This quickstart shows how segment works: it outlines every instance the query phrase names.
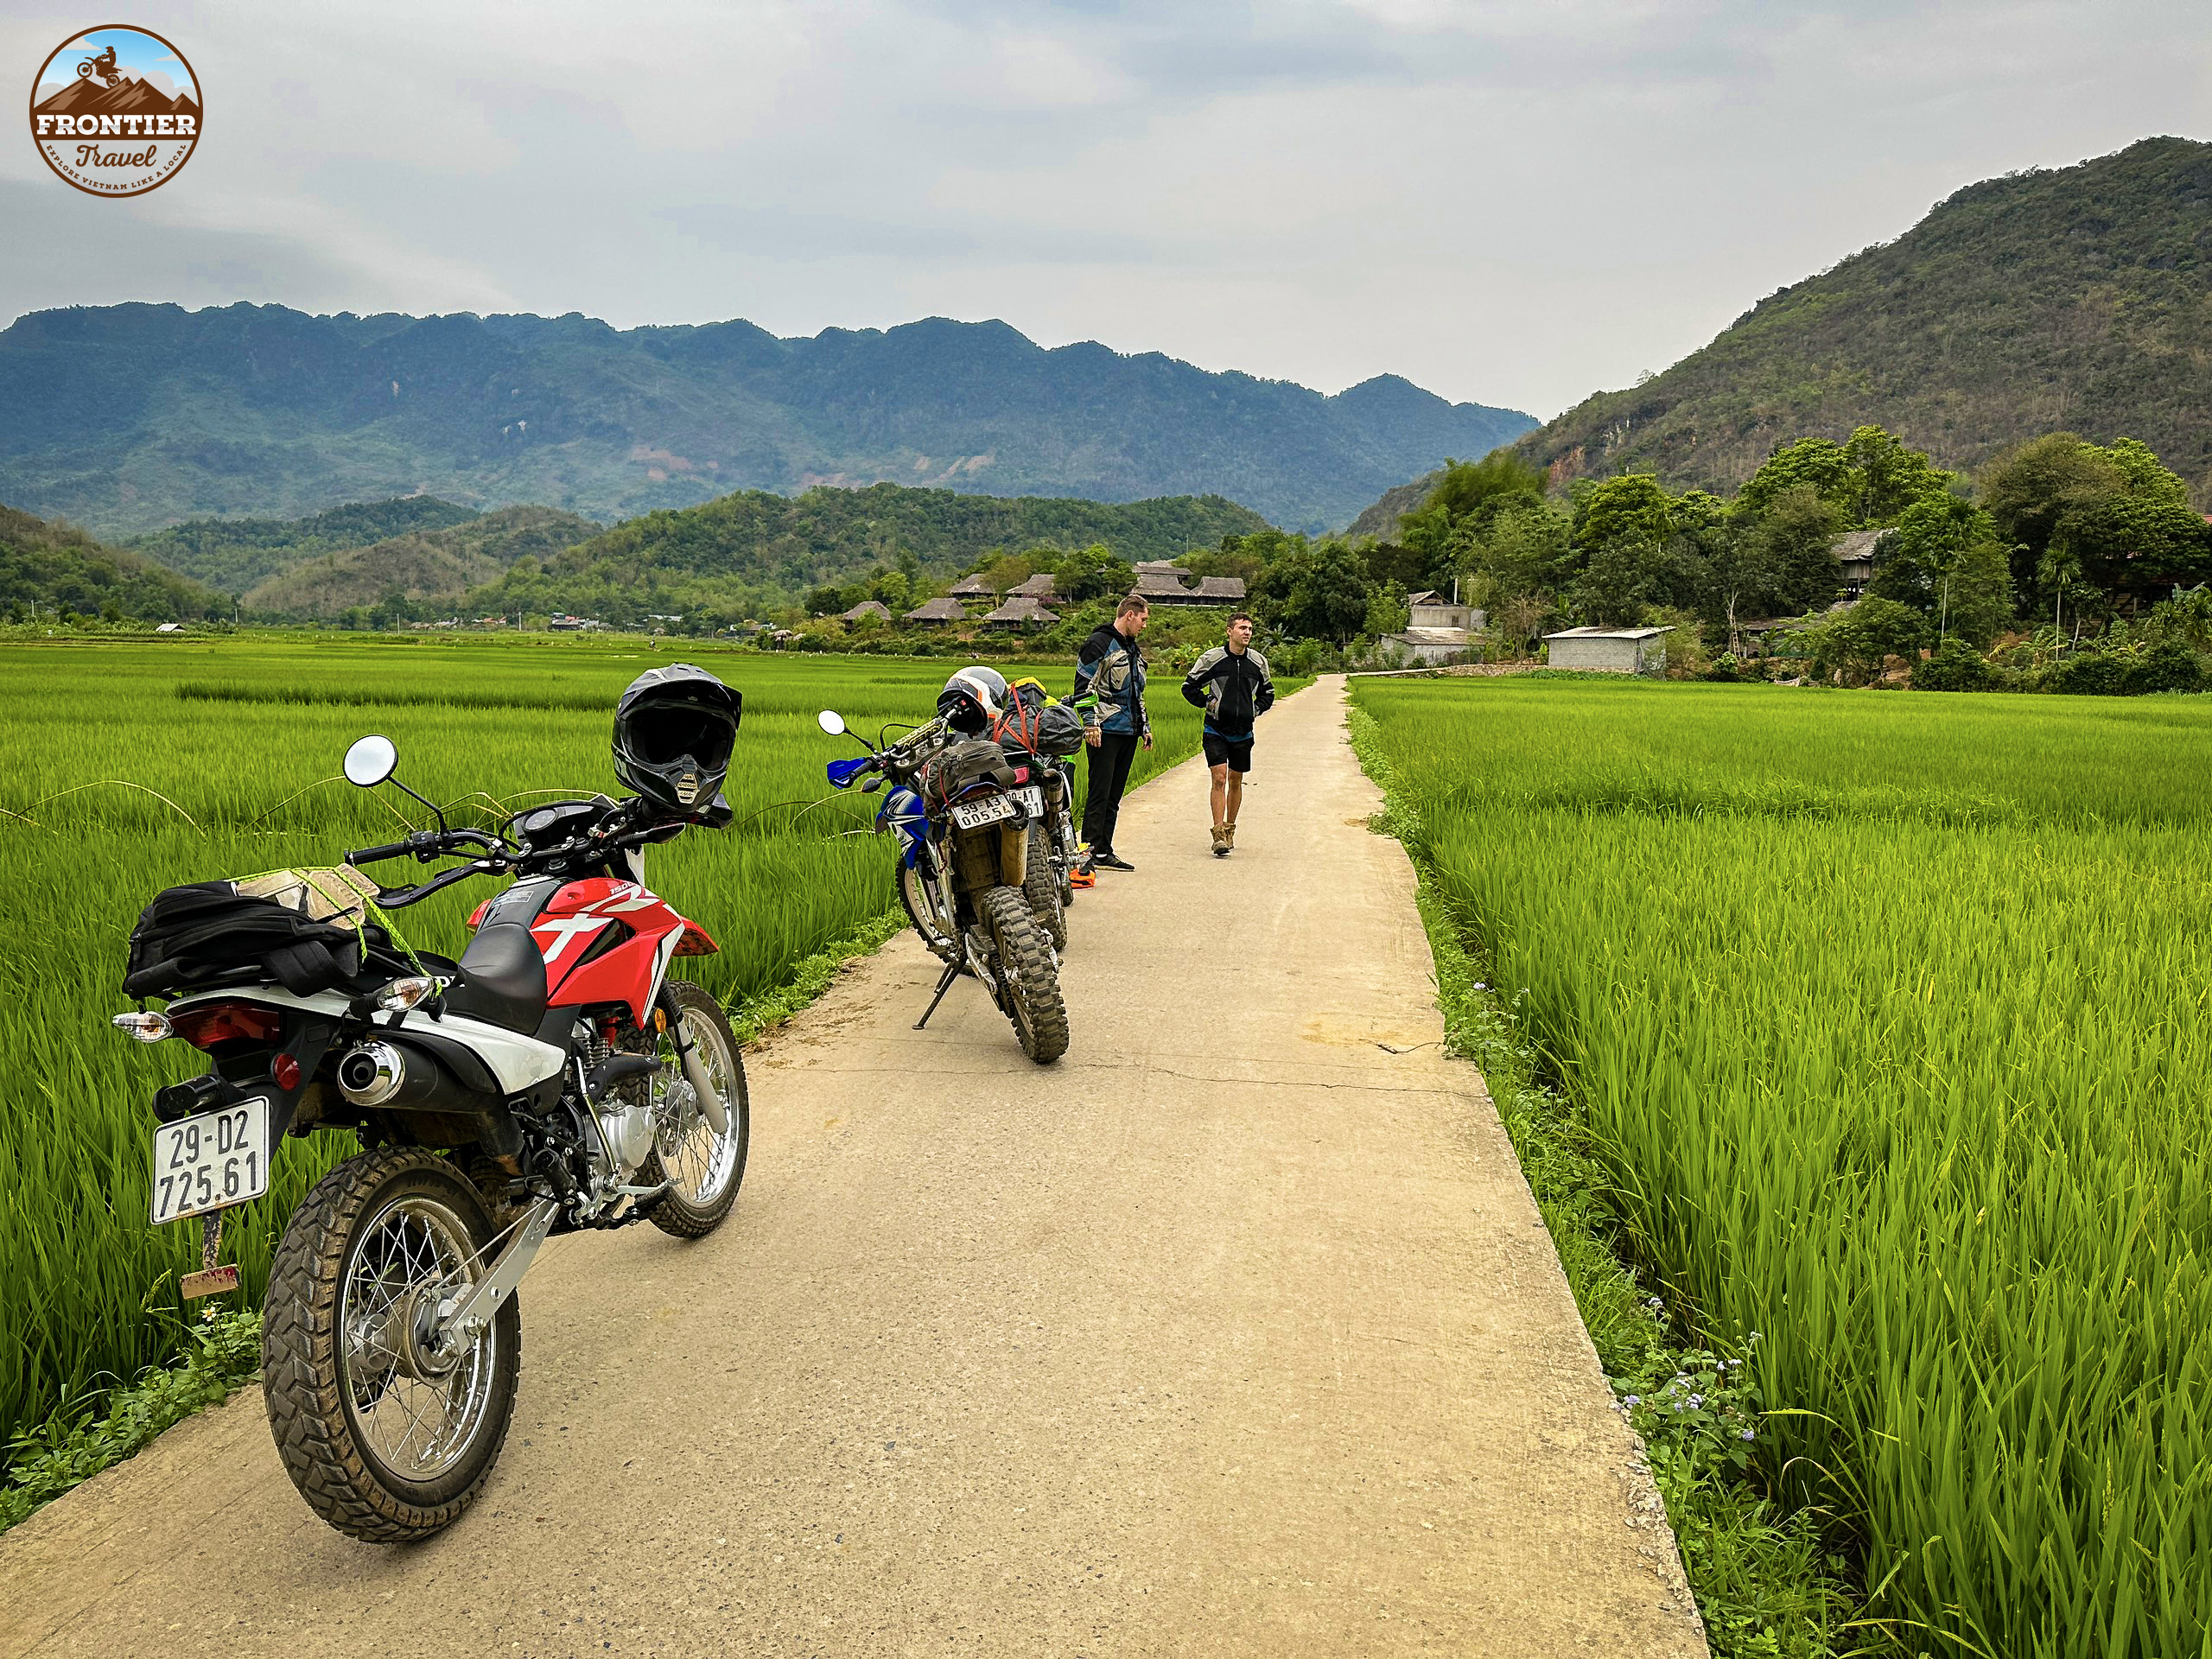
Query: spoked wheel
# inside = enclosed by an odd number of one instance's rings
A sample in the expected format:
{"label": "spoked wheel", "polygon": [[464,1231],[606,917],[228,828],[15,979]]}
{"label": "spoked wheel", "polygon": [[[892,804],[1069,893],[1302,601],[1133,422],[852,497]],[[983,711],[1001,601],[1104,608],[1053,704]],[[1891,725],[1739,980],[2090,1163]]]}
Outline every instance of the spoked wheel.
{"label": "spoked wheel", "polygon": [[1033,917],[1055,951],[1065,950],[1067,930],[1059,880],[1053,868],[1046,836],[1040,827],[1033,827],[1028,832],[1025,878],[1022,891]]}
{"label": "spoked wheel", "polygon": [[956,938],[949,932],[936,904],[931,881],[918,867],[902,861],[898,869],[897,884],[901,901],[914,927],[933,954],[949,961],[961,957],[961,947]]}
{"label": "spoked wheel", "polygon": [[1041,1065],[1063,1057],[1070,1042],[1068,1020],[1054,960],[1020,889],[1001,886],[982,893],[977,908],[997,947],[996,969],[1005,991],[1007,1012],[1026,1055]]}
{"label": "spoked wheel", "polygon": [[655,1148],[641,1175],[645,1183],[669,1182],[668,1190],[647,1205],[647,1216],[661,1230],[680,1237],[699,1237],[714,1230],[728,1215],[742,1180],[749,1143],[749,1107],[741,1052],[721,1007],[711,994],[690,982],[669,981],[665,993],[675,1001],[684,1034],[728,1114],[728,1132],[716,1133],[677,1063],[673,1045],[663,1039],[661,1054],[671,1065],[670,1080],[654,1098]]}
{"label": "spoked wheel", "polygon": [[420,1148],[384,1148],[350,1158],[320,1180],[295,1212],[273,1260],[264,1315],[263,1359],[265,1404],[285,1469],[309,1505],[333,1528],[372,1542],[397,1542],[425,1538],[454,1522],[474,1499],[498,1456],[510,1422],[519,1368],[519,1301],[511,1295],[474,1341],[448,1355],[433,1344],[441,1303],[463,1297],[498,1255],[490,1223],[476,1191],[453,1164]]}

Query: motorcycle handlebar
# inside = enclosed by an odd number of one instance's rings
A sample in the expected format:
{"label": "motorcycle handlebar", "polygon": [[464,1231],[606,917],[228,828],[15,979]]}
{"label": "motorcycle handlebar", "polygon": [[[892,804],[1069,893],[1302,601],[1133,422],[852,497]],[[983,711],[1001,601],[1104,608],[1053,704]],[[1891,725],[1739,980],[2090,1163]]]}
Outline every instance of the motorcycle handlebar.
{"label": "motorcycle handlebar", "polygon": [[346,856],[346,862],[355,866],[411,855],[424,861],[470,848],[479,848],[499,855],[511,850],[499,838],[480,830],[464,829],[419,832],[401,842],[351,851]]}
{"label": "motorcycle handlebar", "polygon": [[418,850],[411,840],[349,851],[346,855],[346,863],[356,867],[365,864],[402,856]]}

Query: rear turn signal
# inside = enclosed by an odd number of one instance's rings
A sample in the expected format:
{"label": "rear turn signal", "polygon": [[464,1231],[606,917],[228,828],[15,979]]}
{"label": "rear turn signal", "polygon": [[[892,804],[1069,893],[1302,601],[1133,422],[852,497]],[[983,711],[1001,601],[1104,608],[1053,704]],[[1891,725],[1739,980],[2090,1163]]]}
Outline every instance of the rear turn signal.
{"label": "rear turn signal", "polygon": [[281,1030],[281,1019],[273,1010],[251,1003],[226,1002],[194,1007],[169,1018],[175,1033],[201,1050],[210,1050],[221,1043],[240,1039],[274,1045]]}
{"label": "rear turn signal", "polygon": [[410,976],[393,981],[377,997],[376,1008],[387,1013],[399,1013],[413,1009],[436,988],[436,983],[433,979],[419,976]]}
{"label": "rear turn signal", "polygon": [[112,1025],[141,1042],[152,1043],[162,1041],[173,1034],[171,1024],[163,1014],[155,1011],[139,1011],[118,1014],[111,1017]]}

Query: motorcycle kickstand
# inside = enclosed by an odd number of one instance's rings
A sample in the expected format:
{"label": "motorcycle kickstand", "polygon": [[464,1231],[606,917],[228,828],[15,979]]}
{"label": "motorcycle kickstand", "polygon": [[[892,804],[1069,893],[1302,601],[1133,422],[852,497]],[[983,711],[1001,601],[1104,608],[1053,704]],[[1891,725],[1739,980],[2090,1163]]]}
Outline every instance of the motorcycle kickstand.
{"label": "motorcycle kickstand", "polygon": [[938,985],[934,995],[924,1014],[912,1028],[918,1031],[923,1029],[950,987],[963,971],[963,964],[957,961],[947,964]]}

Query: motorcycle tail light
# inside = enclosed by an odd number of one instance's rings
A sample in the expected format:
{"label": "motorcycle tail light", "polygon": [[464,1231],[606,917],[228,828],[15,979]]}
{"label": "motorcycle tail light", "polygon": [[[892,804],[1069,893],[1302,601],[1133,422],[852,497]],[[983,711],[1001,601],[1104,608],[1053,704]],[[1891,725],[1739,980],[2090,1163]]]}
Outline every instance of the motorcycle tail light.
{"label": "motorcycle tail light", "polygon": [[1029,780],[1030,770],[1026,765],[1013,768],[1014,781],[1018,785],[1025,784]]}
{"label": "motorcycle tail light", "polygon": [[301,1067],[297,1059],[291,1055],[281,1053],[275,1057],[270,1065],[270,1076],[279,1088],[289,1092],[298,1085],[301,1074]]}
{"label": "motorcycle tail light", "polygon": [[173,1034],[171,1024],[164,1014],[156,1011],[139,1011],[118,1014],[111,1016],[111,1023],[139,1041],[151,1043],[162,1041]]}
{"label": "motorcycle tail light", "polygon": [[281,1030],[281,1020],[274,1010],[250,1003],[224,1002],[194,1007],[168,1017],[175,1033],[201,1050],[211,1050],[223,1042],[242,1040],[274,1045]]}

